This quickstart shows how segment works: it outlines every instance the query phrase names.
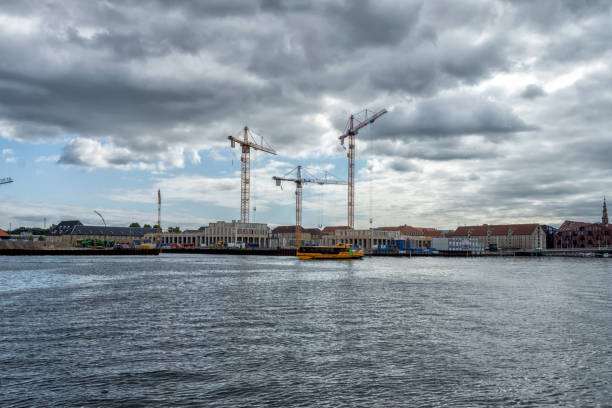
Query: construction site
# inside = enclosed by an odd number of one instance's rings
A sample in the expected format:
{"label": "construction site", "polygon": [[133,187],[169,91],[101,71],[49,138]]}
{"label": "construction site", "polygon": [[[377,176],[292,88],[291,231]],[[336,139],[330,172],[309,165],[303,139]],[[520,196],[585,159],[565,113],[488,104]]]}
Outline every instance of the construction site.
{"label": "construction site", "polygon": [[[162,192],[157,190],[157,223],[153,228],[108,227],[101,213],[94,211],[105,226],[83,225],[79,220],[63,220],[44,236],[13,236],[0,229],[0,249],[9,250],[96,249],[190,250],[194,249],[220,251],[231,253],[258,253],[283,254],[285,250],[293,251],[303,246],[328,247],[338,245],[349,245],[370,254],[430,254],[439,252],[482,254],[486,251],[498,253],[505,251],[541,251],[551,247],[566,250],[597,248],[609,254],[611,232],[604,198],[602,224],[566,224],[579,231],[574,231],[570,228],[557,233],[555,228],[538,224],[530,224],[466,226],[450,231],[404,225],[374,227],[370,216],[368,229],[355,229],[355,176],[356,138],[360,130],[373,123],[389,111],[383,109],[376,112],[365,110],[349,117],[345,130],[338,140],[347,153],[347,180],[341,180],[331,177],[316,177],[300,164],[286,174],[270,178],[279,188],[285,183],[295,187],[295,223],[272,228],[266,223],[251,221],[250,214],[256,207],[251,208],[251,150],[271,155],[278,154],[261,136],[261,142],[256,140],[248,126],[243,127],[238,136],[227,135],[231,148],[240,148],[240,216],[238,220],[212,222],[195,230],[174,230],[166,232],[162,231]],[[303,188],[309,184],[347,187],[346,225],[306,228],[302,224],[303,204]],[[583,230],[597,231],[592,240],[581,242],[571,237],[583,234]],[[0,185],[14,183],[11,177],[0,179]]]}

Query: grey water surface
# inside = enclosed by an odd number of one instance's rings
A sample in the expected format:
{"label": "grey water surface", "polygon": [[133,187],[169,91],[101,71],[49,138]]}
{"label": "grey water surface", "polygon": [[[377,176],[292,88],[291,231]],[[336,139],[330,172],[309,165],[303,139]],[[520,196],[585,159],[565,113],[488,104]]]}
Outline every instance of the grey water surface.
{"label": "grey water surface", "polygon": [[359,261],[300,261],[287,257],[190,255],[162,255],[158,257],[0,257],[0,407],[85,406],[329,406],[393,407],[397,406],[612,406],[612,260],[559,258],[370,258]]}

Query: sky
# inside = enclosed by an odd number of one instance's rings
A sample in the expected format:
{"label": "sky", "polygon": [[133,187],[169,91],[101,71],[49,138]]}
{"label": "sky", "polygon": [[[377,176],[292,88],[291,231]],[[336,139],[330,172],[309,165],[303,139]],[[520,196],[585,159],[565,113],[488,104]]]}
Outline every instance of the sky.
{"label": "sky", "polygon": [[[227,135],[239,136],[245,124],[279,154],[252,153],[251,221],[290,226],[295,220],[295,184],[275,185],[271,176],[283,176],[300,164],[316,177],[347,178],[347,154],[338,141],[352,113],[386,108],[389,112],[357,134],[356,167],[356,228],[386,226],[403,224],[451,229],[461,225],[536,222],[559,226],[565,219],[600,222],[603,195],[612,196],[612,10],[610,1],[508,1],[501,0],[425,1],[341,1],[223,0],[193,1],[137,0],[108,1],[0,0],[0,178],[13,177],[14,183],[0,186],[0,228],[49,225],[69,218],[88,224],[102,224],[94,210],[102,213],[108,225],[157,223],[157,188],[163,193],[162,226],[189,228],[240,218],[240,151],[230,148]],[[304,188],[303,224],[308,227],[347,224],[347,186],[306,184]]]}

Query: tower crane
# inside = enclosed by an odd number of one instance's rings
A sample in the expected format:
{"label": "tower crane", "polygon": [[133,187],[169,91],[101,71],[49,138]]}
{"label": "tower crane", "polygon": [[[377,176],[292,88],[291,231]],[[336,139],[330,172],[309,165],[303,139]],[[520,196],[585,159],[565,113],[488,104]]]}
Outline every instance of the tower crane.
{"label": "tower crane", "polygon": [[8,178],[4,178],[0,179],[0,185],[3,184],[8,184],[13,182],[13,179],[9,177]]}
{"label": "tower crane", "polygon": [[[353,230],[354,226],[354,179],[355,157],[355,137],[362,128],[372,123],[380,117],[388,112],[385,108],[369,116],[368,117],[369,111],[367,109],[357,114],[352,114],[344,134],[339,137],[341,145],[344,146],[344,140],[348,137],[349,141],[349,145],[347,157],[348,157],[348,227]],[[358,116],[363,114],[363,120],[358,119],[354,116]]]}
{"label": "tower crane", "polygon": [[233,136],[228,136],[228,140],[230,140],[232,149],[234,148],[236,143],[240,144],[242,148],[241,161],[241,223],[248,223],[249,219],[250,182],[250,149],[259,150],[270,154],[277,155],[276,151],[263,145],[263,137],[261,145],[249,140],[250,130],[246,125],[243,130],[243,139],[240,139]]}
{"label": "tower crane", "polygon": [[296,178],[287,178],[286,175],[282,177],[273,176],[277,186],[281,186],[282,181],[294,182],[296,185],[296,226],[295,230],[296,234],[296,248],[299,248],[301,240],[302,218],[302,185],[306,183],[315,183],[320,185],[327,184],[345,185],[347,183],[343,181],[326,179],[327,177],[323,179],[315,178],[302,178],[302,166],[298,165],[296,169],[291,170],[288,174],[290,174],[296,171]]}

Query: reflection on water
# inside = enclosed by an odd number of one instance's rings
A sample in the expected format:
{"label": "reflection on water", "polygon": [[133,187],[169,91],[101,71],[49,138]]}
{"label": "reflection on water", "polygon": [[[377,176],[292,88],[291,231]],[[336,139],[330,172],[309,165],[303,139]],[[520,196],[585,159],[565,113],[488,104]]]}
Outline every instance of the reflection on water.
{"label": "reflection on water", "polygon": [[604,259],[381,258],[339,262],[310,262],[287,258],[164,254],[159,257],[105,257],[85,259],[78,257],[3,257],[0,261],[0,365],[2,372],[0,406],[98,406],[103,405],[178,406],[325,405],[329,406],[450,405],[607,405],[612,399],[612,261]]}

